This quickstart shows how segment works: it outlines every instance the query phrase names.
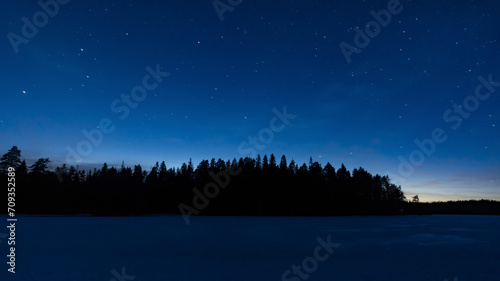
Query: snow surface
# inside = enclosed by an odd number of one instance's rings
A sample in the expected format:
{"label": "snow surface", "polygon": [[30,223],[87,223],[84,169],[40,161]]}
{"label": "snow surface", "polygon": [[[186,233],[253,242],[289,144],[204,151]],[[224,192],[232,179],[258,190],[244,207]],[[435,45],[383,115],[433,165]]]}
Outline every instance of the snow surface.
{"label": "snow surface", "polygon": [[[195,280],[282,280],[283,273],[294,265],[301,265],[306,257],[311,257],[318,244],[317,237],[326,240],[330,234],[331,241],[341,245],[324,261],[318,262],[317,270],[310,272],[307,280],[368,280],[379,281],[402,280],[409,281],[478,280],[483,281],[500,280],[500,216],[405,216],[383,217],[191,217],[191,225],[186,225],[181,216],[113,217],[53,217],[19,216],[16,230],[16,274],[7,273],[7,229],[0,229],[0,251],[3,258],[0,280],[102,281]],[[293,281],[304,280],[293,273],[286,277]],[[0,223],[7,225],[4,215]]]}

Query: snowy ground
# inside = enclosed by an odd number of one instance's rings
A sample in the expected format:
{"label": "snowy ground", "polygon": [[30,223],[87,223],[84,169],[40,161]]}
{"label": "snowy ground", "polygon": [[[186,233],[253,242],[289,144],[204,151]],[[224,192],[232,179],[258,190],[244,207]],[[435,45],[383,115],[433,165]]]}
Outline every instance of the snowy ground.
{"label": "snowy ground", "polygon": [[[16,228],[16,276],[7,272],[7,230],[3,225],[0,231],[0,249],[2,258],[0,280],[100,281],[193,280],[327,280],[375,280],[379,281],[400,280],[411,281],[476,280],[481,281],[500,280],[500,216],[428,216],[301,218],[253,217],[193,217],[189,226],[178,216],[136,217],[48,217],[20,216]],[[319,241],[328,244],[328,239],[337,246],[324,249]],[[300,266],[299,273],[293,273],[293,265]],[[6,226],[6,217],[0,217],[0,223]]]}

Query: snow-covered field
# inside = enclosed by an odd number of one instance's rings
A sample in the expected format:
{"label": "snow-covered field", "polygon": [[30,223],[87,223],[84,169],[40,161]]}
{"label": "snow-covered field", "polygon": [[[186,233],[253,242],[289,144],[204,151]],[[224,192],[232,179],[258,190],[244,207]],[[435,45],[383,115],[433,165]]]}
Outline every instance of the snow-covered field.
{"label": "snow-covered field", "polygon": [[201,280],[343,280],[375,280],[380,281],[399,280],[412,281],[475,280],[479,281],[500,280],[500,216],[406,216],[384,217],[330,217],[326,218],[310,217],[192,217],[189,227],[180,216],[120,217],[51,217],[19,216],[16,228],[16,275],[8,273],[7,257],[6,217],[1,217],[0,246],[2,260],[0,280],[100,281]]}

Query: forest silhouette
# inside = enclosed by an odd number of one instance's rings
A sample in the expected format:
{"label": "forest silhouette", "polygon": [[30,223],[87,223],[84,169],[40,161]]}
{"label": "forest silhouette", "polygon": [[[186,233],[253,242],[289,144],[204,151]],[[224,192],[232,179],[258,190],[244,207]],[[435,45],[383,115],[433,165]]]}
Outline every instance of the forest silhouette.
{"label": "forest silhouette", "polygon": [[164,161],[153,166],[150,171],[144,170],[140,165],[115,167],[109,167],[105,162],[100,169],[85,171],[64,164],[53,171],[48,170],[49,158],[41,158],[29,167],[21,159],[21,151],[15,146],[0,158],[1,182],[7,182],[8,167],[15,167],[16,197],[16,212],[28,214],[74,214],[119,215],[168,214],[199,215],[316,216],[351,215],[376,215],[399,214],[406,210],[410,213],[468,213],[471,209],[479,213],[499,213],[500,202],[486,200],[455,204],[453,209],[447,208],[451,204],[409,203],[400,187],[392,183],[388,176],[373,175],[361,167],[349,171],[343,164],[336,170],[329,162],[324,166],[311,158],[308,164],[297,165],[292,159],[289,163],[284,154],[278,162],[273,154],[255,158],[243,158],[224,161],[220,159],[203,160],[195,167],[191,160],[177,168],[167,168]]}

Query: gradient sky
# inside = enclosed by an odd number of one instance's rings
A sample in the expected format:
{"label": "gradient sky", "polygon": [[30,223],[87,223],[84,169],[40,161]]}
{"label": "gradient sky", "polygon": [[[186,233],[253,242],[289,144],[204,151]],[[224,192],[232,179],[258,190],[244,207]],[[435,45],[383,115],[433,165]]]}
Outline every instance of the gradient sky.
{"label": "gradient sky", "polygon": [[[28,164],[41,157],[49,157],[53,168],[67,160],[69,146],[76,151],[78,144],[87,139],[82,130],[101,130],[100,122],[107,117],[115,128],[77,162],[67,163],[86,168],[107,164],[118,165],[123,161],[128,165],[140,164],[147,168],[164,159],[168,167],[176,167],[192,158],[196,166],[201,159],[246,157],[249,146],[238,147],[251,136],[265,135],[275,114],[273,108],[296,115],[282,131],[274,133],[270,143],[259,145],[261,155],[274,153],[279,158],[283,154],[301,164],[311,157],[324,165],[328,161],[337,169],[343,162],[349,170],[361,166],[372,173],[389,174],[408,197],[418,193],[422,201],[478,198],[500,199],[499,86],[488,85],[492,93],[478,80],[478,76],[500,82],[500,45],[498,41],[500,21],[500,4],[496,1],[401,1],[400,9],[369,43],[350,56],[350,64],[339,47],[342,42],[355,46],[356,27],[364,29],[374,18],[370,11],[387,10],[391,1],[244,1],[219,16],[211,1],[63,1],[44,26],[44,11],[35,1],[1,1],[2,18],[0,48],[1,67],[0,154],[4,153],[14,145],[19,147]],[[112,109],[113,102],[142,84],[149,66],[154,69],[158,66],[170,75],[161,78],[162,82],[126,114]],[[414,141],[430,139],[435,128],[440,128],[447,138],[426,155]],[[425,155],[411,173],[399,169],[403,159],[409,160],[411,155]],[[35,34],[26,27],[23,43],[23,16],[33,23],[33,15],[40,26]],[[480,84],[482,100],[475,98],[475,91]],[[465,112],[460,121],[458,110]],[[452,109],[447,118],[442,115]]]}

